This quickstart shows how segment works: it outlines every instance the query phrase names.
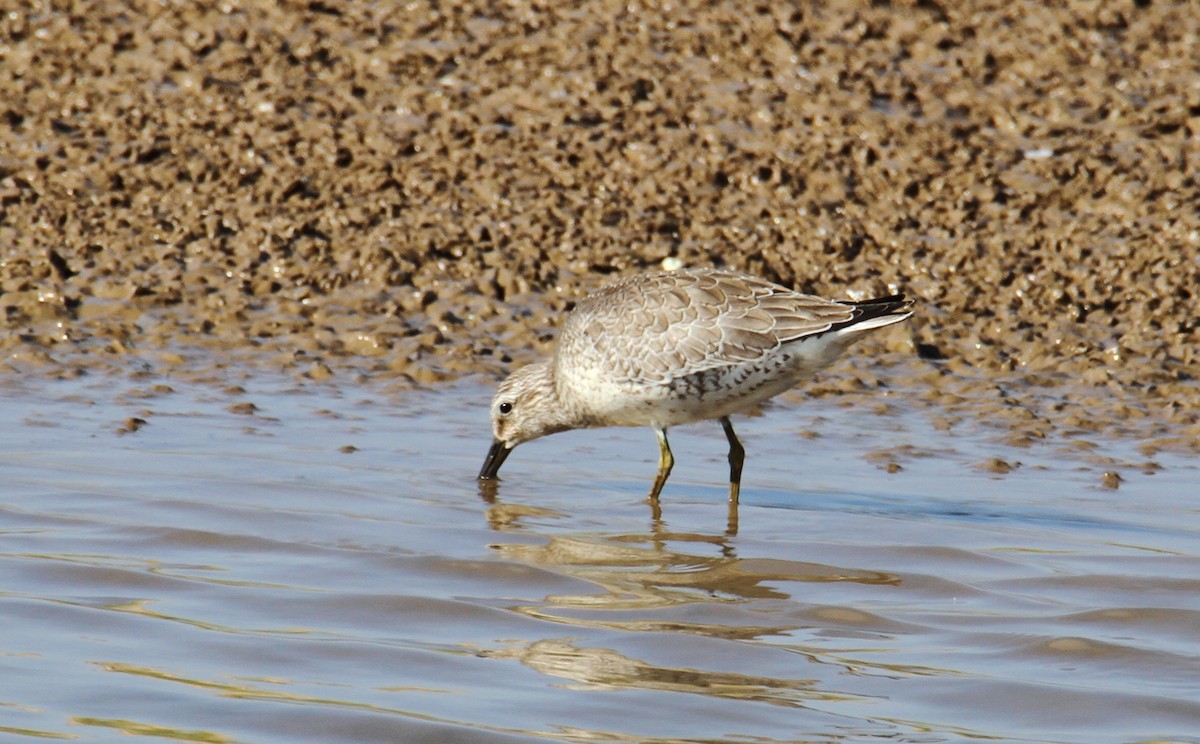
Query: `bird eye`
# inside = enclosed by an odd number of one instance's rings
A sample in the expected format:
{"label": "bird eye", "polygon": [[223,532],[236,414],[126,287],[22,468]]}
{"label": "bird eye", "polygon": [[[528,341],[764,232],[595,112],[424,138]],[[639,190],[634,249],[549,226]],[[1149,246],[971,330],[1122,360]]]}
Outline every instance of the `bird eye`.
{"label": "bird eye", "polygon": [[506,414],[510,413],[513,409],[513,405],[509,402],[506,401],[501,403],[498,408],[501,414]]}

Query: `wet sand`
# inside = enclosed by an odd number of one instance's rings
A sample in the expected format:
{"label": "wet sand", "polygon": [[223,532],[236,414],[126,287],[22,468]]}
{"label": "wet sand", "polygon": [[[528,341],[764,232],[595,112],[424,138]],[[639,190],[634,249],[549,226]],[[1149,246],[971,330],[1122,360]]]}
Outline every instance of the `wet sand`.
{"label": "wet sand", "polygon": [[555,9],[458,4],[265,6],[232,2],[199,10],[187,4],[90,4],[73,13],[16,10],[0,19],[0,245],[5,364],[16,373],[73,374],[139,365],[205,377],[226,358],[316,378],[361,374],[409,385],[446,381],[480,370],[494,376],[548,348],[559,312],[610,274],[657,266],[669,256],[689,265],[731,265],[822,295],[856,297],[902,289],[921,301],[917,321],[862,350],[884,355],[878,368],[837,373],[813,395],[886,385],[951,414],[1003,421],[1013,439],[1036,444],[1051,436],[1136,438],[1147,450],[1195,450],[1200,439],[1197,315],[1200,257],[1200,101],[1192,55],[1200,15],[1185,1],[1043,8],[1039,3],[758,5],[719,4],[664,13],[612,1]]}

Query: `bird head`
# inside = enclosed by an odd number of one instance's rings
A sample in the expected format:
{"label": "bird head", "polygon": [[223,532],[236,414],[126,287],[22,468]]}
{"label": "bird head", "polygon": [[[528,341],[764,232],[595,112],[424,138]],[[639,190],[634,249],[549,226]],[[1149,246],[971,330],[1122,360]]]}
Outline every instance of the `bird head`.
{"label": "bird head", "polygon": [[553,368],[548,361],[522,367],[504,380],[493,399],[490,409],[494,440],[479,476],[480,480],[494,479],[508,454],[519,444],[551,434],[574,428],[560,403],[555,389]]}

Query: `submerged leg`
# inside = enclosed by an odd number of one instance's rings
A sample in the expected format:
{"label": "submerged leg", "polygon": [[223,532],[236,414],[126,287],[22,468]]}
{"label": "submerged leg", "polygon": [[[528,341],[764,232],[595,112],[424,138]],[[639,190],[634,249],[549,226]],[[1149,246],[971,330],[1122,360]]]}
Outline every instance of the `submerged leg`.
{"label": "submerged leg", "polygon": [[728,457],[730,468],[730,501],[736,503],[739,499],[742,470],[744,459],[744,450],[734,431],[730,419],[726,416],[719,418],[730,445]]}
{"label": "submerged leg", "polygon": [[656,427],[655,431],[660,447],[660,460],[657,474],[648,498],[652,501],[656,501],[674,465],[674,459],[669,446],[666,435],[666,429]]}

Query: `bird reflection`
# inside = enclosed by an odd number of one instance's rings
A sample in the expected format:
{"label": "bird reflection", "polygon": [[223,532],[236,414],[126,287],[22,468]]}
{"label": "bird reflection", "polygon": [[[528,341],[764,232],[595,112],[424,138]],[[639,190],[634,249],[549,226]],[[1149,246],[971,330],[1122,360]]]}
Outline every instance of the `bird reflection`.
{"label": "bird reflection", "polygon": [[[813,679],[797,678],[795,664],[784,665],[785,675],[773,676],[766,670],[745,674],[722,668],[729,658],[701,656],[683,667],[602,644],[589,644],[577,636],[519,639],[478,653],[494,658],[515,659],[535,670],[583,689],[638,689],[763,702],[797,708],[809,708],[817,701],[844,701],[856,697],[828,681],[845,673],[862,674],[868,664],[821,645],[790,640],[814,632],[813,623],[825,628],[845,626],[847,634],[888,633],[890,628],[873,629],[875,617],[846,608],[804,612],[791,593],[798,583],[841,582],[883,586],[900,584],[900,578],[890,573],[770,557],[745,557],[738,555],[736,505],[731,506],[727,529],[708,532],[669,529],[658,504],[653,504],[646,530],[602,533],[558,528],[552,521],[572,519],[571,514],[553,509],[503,502],[496,480],[479,482],[489,526],[498,533],[520,535],[518,539],[491,545],[501,559],[536,567],[583,582],[575,590],[557,591],[507,606],[508,610],[549,624],[543,627],[556,636],[558,626],[630,633],[668,633],[734,641],[783,645],[813,664]],[[794,605],[796,612],[779,612],[778,607]],[[770,611],[762,611],[756,600],[765,600]],[[735,650],[738,645],[711,647]]]}
{"label": "bird reflection", "polygon": [[592,647],[560,639],[547,639],[530,643],[518,643],[484,653],[490,658],[514,658],[544,674],[573,682],[580,689],[629,688],[658,691],[692,693],[732,699],[753,700],[798,707],[809,701],[825,699],[846,699],[843,692],[835,696],[816,690],[814,680],[786,679],[726,672],[717,672],[695,668],[662,666],[609,649]]}
{"label": "bird reflection", "polygon": [[[604,588],[600,595],[556,596],[550,601],[555,608],[621,609],[670,606],[702,600],[728,601],[791,598],[779,585],[796,582],[851,582],[874,585],[897,585],[901,579],[891,573],[774,558],[742,558],[737,553],[736,528],[712,533],[669,530],[659,508],[653,510],[646,532],[605,534],[587,533],[550,533],[545,542],[533,544],[527,542],[492,545],[504,558],[549,568]],[[480,481],[480,494],[487,506],[487,522],[496,532],[532,532],[523,522],[528,519],[566,518],[570,515],[550,509],[502,502],[497,481]],[[555,611],[542,606],[529,611],[540,614]],[[781,629],[759,629],[751,632],[775,633]],[[728,629],[716,633],[728,636]]]}
{"label": "bird reflection", "polygon": [[[494,529],[500,529],[504,526],[509,526],[513,521],[512,509],[504,506],[499,498],[501,484],[499,479],[483,479],[477,481],[478,493],[483,502],[491,507],[488,511],[489,522]],[[646,499],[650,510],[650,533],[654,535],[668,535],[661,501],[661,499]],[[724,537],[729,538],[735,537],[738,532],[738,502],[730,499],[727,503],[728,510]],[[728,540],[724,544],[728,547]]]}

